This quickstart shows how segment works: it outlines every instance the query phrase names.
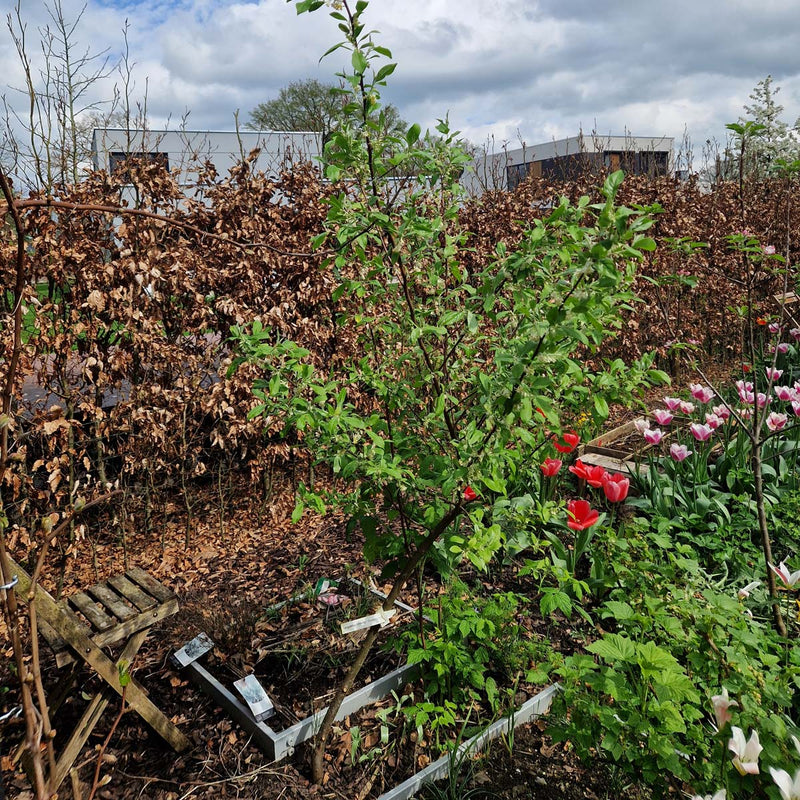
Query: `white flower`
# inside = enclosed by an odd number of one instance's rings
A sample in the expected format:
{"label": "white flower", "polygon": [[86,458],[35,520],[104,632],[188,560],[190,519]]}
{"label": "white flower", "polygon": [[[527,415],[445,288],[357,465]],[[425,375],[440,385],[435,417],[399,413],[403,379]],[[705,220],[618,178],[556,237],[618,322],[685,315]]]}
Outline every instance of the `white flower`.
{"label": "white flower", "polygon": [[711,794],[703,796],[701,795],[693,795],[691,800],[726,800],[726,789],[722,789],[718,791],[712,796]]}
{"label": "white flower", "polygon": [[750,596],[751,591],[759,586],[761,582],[758,579],[749,583],[745,586],[737,591],[737,597],[740,599],[744,599]]}
{"label": "white flower", "polygon": [[800,800],[800,769],[797,770],[793,781],[790,775],[786,771],[777,769],[770,767],[769,771],[781,794],[782,800]]}
{"label": "white flower", "polygon": [[733,707],[738,708],[739,704],[734,700],[730,700],[728,693],[727,688],[723,686],[721,695],[716,695],[711,698],[716,724],[717,730],[721,730],[732,718],[730,713],[729,708]]}
{"label": "white flower", "polygon": [[756,729],[752,731],[749,740],[745,741],[744,732],[734,725],[731,729],[732,736],[728,744],[729,750],[735,754],[732,763],[742,776],[749,774],[759,774],[758,759],[762,749]]}
{"label": "white flower", "polygon": [[782,561],[777,569],[774,565],[770,564],[769,565],[772,570],[788,588],[792,589],[800,580],[800,569],[794,572],[790,572],[789,568],[785,566],[785,561]]}

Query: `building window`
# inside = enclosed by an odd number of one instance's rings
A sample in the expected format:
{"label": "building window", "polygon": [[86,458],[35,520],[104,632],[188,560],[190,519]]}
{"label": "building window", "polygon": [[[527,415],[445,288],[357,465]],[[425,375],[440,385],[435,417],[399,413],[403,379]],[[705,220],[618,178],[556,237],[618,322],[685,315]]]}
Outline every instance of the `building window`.
{"label": "building window", "polygon": [[517,188],[518,185],[524,181],[528,174],[530,164],[523,164],[513,165],[507,166],[507,178],[508,190],[512,191]]}

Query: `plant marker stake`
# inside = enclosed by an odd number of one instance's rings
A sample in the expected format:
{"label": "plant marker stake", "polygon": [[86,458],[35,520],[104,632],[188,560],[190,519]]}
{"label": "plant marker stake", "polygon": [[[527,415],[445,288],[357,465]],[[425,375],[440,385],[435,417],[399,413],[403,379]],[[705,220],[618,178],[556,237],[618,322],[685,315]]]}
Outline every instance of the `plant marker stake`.
{"label": "plant marker stake", "polygon": [[234,682],[234,686],[244,699],[249,707],[252,714],[256,721],[261,722],[275,714],[275,710],[274,705],[254,674],[250,674],[245,677]]}
{"label": "plant marker stake", "polygon": [[341,623],[341,632],[345,634],[378,625],[382,628],[389,624],[391,617],[396,613],[396,609],[391,609],[387,611],[381,610],[370,615]]}
{"label": "plant marker stake", "polygon": [[197,660],[214,647],[213,641],[204,633],[201,633],[173,654],[172,660],[178,667],[183,668]]}

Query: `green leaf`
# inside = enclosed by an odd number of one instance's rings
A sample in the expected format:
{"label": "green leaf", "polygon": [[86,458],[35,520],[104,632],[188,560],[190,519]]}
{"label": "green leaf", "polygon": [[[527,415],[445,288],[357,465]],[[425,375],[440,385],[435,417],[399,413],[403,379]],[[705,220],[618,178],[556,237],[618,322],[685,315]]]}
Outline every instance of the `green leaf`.
{"label": "green leaf", "polygon": [[652,238],[648,237],[642,237],[635,240],[633,246],[637,249],[643,251],[656,251],[656,242]]}
{"label": "green leaf", "polygon": [[544,589],[540,604],[541,613],[545,616],[549,616],[554,610],[560,610],[565,616],[570,617],[572,610],[572,601],[566,593],[560,590],[554,589]]}
{"label": "green leaf", "polygon": [[419,138],[421,129],[419,124],[414,123],[408,130],[406,134],[406,143],[410,146],[417,142]]}
{"label": "green leaf", "polygon": [[318,9],[324,5],[324,0],[298,0],[296,7],[296,12],[298,15],[306,12],[312,12]]}
{"label": "green leaf", "polygon": [[393,73],[397,65],[394,63],[383,65],[378,72],[375,77],[375,82],[380,82],[384,81],[387,77]]}
{"label": "green leaf", "polygon": [[624,172],[621,170],[617,170],[609,175],[606,179],[603,188],[603,193],[606,198],[610,199],[614,198],[624,178]]}
{"label": "green leaf", "polygon": [[363,75],[367,68],[368,64],[367,58],[364,55],[361,50],[355,49],[352,54],[351,61],[354,72],[358,75]]}
{"label": "green leaf", "polygon": [[636,660],[636,648],[634,642],[628,638],[614,633],[608,633],[603,638],[589,644],[586,649],[596,655],[602,658],[611,664],[615,664],[619,662],[628,663],[634,663]]}
{"label": "green leaf", "polygon": [[647,677],[667,671],[682,672],[681,668],[672,654],[650,641],[637,645],[637,660],[644,676]]}
{"label": "green leaf", "polygon": [[[632,607],[627,602],[610,600],[603,605],[609,611],[611,616],[618,621],[624,621],[632,619],[634,617],[635,613]],[[609,616],[604,614],[604,617]]]}

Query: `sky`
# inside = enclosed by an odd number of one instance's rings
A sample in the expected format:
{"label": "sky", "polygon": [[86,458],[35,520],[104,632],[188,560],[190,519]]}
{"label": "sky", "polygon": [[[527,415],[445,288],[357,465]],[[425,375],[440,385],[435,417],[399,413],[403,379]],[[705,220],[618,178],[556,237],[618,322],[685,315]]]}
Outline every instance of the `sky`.
{"label": "sky", "polygon": [[[687,131],[696,165],[707,140],[724,141],[726,123],[738,120],[756,83],[771,73],[788,124],[800,117],[800,2],[794,0],[404,0],[371,0],[364,21],[379,32],[375,41],[391,49],[398,66],[382,96],[397,106],[405,120],[432,128],[444,116],[471,141],[499,150],[503,143],[528,146],[579,133],[673,136],[680,142]],[[122,29],[126,20],[135,99],[146,95],[150,127],[176,126],[186,113],[189,129],[232,130],[237,108],[243,123],[257,103],[274,98],[290,81],[308,78],[331,82],[345,63],[339,52],[320,61],[320,55],[342,37],[325,9],[297,16],[293,3],[276,0],[61,0],[65,18],[73,21],[86,6],[74,35],[77,53],[107,51],[112,64],[123,50]],[[24,78],[10,35],[0,30],[0,74],[8,104],[24,109],[24,98],[13,88],[23,86]],[[32,59],[38,52],[39,28],[49,23],[44,0],[19,0]],[[108,100],[120,75],[112,75],[89,88],[86,102]]]}

